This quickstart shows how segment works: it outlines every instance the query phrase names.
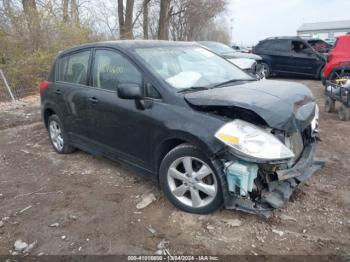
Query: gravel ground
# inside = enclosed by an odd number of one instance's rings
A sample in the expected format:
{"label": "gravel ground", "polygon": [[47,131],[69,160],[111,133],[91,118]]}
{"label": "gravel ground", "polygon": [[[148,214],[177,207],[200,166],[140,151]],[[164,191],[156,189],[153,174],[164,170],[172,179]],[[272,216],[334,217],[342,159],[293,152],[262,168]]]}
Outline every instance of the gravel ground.
{"label": "gravel ground", "polygon": [[[317,154],[320,159],[326,160],[326,167],[297,189],[294,201],[285,208],[274,212],[273,216],[268,219],[235,211],[221,210],[206,216],[187,214],[176,209],[166,200],[156,184],[137,174],[127,167],[78,151],[70,155],[59,155],[54,152],[49,143],[47,133],[40,119],[38,96],[28,97],[15,104],[0,104],[0,221],[0,254],[7,255],[13,253],[15,241],[19,239],[34,246],[28,253],[35,254],[154,254],[158,245],[163,239],[170,242],[165,245],[170,254],[209,254],[218,255],[239,254],[252,255],[281,254],[285,255],[306,254],[350,254],[350,196],[349,185],[350,155],[350,123],[338,121],[337,115],[324,113],[323,89],[320,82],[311,80],[297,80],[308,86],[317,98],[321,109],[320,130],[322,141],[319,145]],[[146,208],[139,210],[135,206],[149,193],[154,193],[156,200]]]}

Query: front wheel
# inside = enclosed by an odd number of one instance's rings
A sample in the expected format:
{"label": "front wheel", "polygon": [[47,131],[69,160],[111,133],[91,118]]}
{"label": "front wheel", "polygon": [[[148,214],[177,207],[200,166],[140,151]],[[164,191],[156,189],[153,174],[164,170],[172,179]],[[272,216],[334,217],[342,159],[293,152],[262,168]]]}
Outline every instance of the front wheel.
{"label": "front wheel", "polygon": [[201,214],[207,214],[213,212],[222,206],[223,200],[222,192],[219,178],[215,172],[210,160],[197,148],[188,144],[184,144],[175,148],[168,153],[163,160],[160,167],[160,186],[170,202],[180,209],[187,212]]}

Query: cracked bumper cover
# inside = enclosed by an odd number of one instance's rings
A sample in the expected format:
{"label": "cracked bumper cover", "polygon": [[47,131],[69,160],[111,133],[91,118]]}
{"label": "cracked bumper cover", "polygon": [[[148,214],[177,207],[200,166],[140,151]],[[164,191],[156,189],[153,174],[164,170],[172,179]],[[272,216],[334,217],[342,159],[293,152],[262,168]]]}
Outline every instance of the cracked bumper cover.
{"label": "cracked bumper cover", "polygon": [[276,208],[280,208],[285,206],[289,200],[297,186],[312,176],[315,172],[324,167],[325,163],[322,161],[314,160],[314,158],[316,147],[316,141],[306,146],[299,160],[292,168],[283,170],[277,171],[278,181],[276,181],[269,183],[268,188],[262,192],[261,201],[258,203],[251,200],[232,195],[229,195],[225,200],[225,207],[228,209],[236,209],[251,213],[263,215],[267,217],[271,215],[272,210]]}

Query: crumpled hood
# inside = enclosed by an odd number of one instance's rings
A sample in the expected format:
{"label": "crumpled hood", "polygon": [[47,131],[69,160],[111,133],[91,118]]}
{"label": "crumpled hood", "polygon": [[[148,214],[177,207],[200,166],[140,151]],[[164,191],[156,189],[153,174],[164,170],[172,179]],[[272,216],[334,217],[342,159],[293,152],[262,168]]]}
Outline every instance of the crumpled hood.
{"label": "crumpled hood", "polygon": [[191,104],[195,106],[232,107],[232,110],[237,110],[237,107],[253,111],[263,119],[270,127],[291,133],[297,130],[302,130],[308,126],[314,117],[315,111],[315,100],[310,90],[304,85],[292,82],[263,80],[261,81],[247,82],[243,84],[224,87],[206,90],[185,94],[185,99]]}

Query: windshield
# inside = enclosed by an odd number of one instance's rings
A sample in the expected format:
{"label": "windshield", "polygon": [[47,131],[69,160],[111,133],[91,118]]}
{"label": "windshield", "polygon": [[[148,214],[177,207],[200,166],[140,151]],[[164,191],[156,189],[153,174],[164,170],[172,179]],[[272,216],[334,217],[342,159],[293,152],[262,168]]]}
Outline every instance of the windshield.
{"label": "windshield", "polygon": [[253,80],[253,78],[226,60],[199,46],[169,46],[166,47],[139,48],[135,49],[136,54],[145,62],[150,66],[152,70],[173,87],[177,89],[202,88],[211,88],[228,81],[243,80]]}
{"label": "windshield", "polygon": [[224,44],[217,42],[198,42],[201,44],[214,52],[218,54],[226,54],[236,52],[232,48]]}

